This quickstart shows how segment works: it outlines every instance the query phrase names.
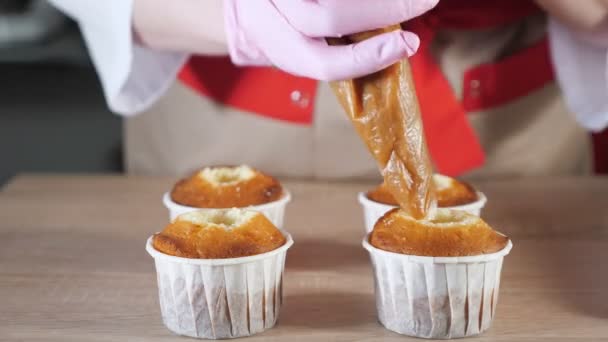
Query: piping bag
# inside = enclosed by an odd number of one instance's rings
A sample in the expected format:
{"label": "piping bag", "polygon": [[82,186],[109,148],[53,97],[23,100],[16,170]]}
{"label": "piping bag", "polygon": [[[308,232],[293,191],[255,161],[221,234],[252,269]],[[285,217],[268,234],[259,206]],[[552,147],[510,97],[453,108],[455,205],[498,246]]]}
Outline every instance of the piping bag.
{"label": "piping bag", "polygon": [[[331,86],[358,133],[377,162],[385,183],[403,211],[416,219],[422,219],[433,213],[436,203],[432,179],[433,171],[424,134],[420,111],[409,63],[407,59],[403,60],[381,71],[356,79],[332,82]],[[358,42],[379,34],[399,29],[398,25],[387,28],[360,33],[338,38],[327,38],[329,45],[340,45]]]}

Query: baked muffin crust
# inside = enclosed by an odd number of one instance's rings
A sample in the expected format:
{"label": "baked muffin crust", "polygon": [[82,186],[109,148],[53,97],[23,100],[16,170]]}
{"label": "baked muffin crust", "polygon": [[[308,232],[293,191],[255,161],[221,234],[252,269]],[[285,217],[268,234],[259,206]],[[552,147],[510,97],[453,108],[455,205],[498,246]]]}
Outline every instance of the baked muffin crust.
{"label": "baked muffin crust", "polygon": [[261,213],[240,209],[209,209],[186,213],[179,216],[160,233],[156,234],[153,239],[153,246],[156,250],[169,255],[187,258],[204,259],[218,259],[244,257],[265,253],[276,249],[285,244],[286,240],[282,233]]}
{"label": "baked muffin crust", "polygon": [[[433,180],[437,201],[437,205],[441,208],[454,207],[473,203],[479,199],[476,191],[470,184],[445,176],[436,174],[433,176]],[[398,205],[389,191],[386,185],[383,182],[382,184],[368,192],[367,196],[370,200],[381,203],[394,206]]]}
{"label": "baked muffin crust", "polygon": [[431,218],[419,220],[414,219],[397,208],[388,212],[378,221],[369,237],[369,243],[375,247],[387,251],[402,254],[420,256],[447,257],[471,256],[494,253],[504,249],[509,241],[507,237],[495,231],[480,218],[462,211],[443,209],[437,209]]}
{"label": "baked muffin crust", "polygon": [[245,207],[264,204],[278,200],[283,196],[283,190],[281,184],[274,178],[247,166],[240,166],[236,167],[220,167],[206,168],[195,173],[188,177],[177,182],[171,192],[171,199],[176,203],[186,206],[200,208],[222,208]]}

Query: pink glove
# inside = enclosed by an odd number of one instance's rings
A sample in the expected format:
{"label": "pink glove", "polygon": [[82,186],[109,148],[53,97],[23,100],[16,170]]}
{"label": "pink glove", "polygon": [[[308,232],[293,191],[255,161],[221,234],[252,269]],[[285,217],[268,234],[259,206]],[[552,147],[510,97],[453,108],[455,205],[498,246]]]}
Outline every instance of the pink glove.
{"label": "pink glove", "polygon": [[225,22],[230,54],[234,63],[238,65],[275,66],[292,74],[327,81],[349,79],[373,73],[415,53],[419,45],[419,38],[411,32],[397,31],[383,34],[359,43],[345,46],[329,46],[325,41],[324,37],[337,37],[384,27],[403,22],[422,14],[435,6],[439,0],[225,0]]}

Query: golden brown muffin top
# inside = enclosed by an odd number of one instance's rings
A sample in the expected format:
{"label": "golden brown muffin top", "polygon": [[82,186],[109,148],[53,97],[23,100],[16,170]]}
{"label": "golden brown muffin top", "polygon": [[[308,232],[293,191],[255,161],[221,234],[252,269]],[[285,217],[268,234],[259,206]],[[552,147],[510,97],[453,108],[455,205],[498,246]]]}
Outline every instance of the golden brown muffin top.
{"label": "golden brown muffin top", "polygon": [[283,190],[281,184],[274,178],[247,166],[240,166],[236,167],[218,167],[206,168],[193,174],[189,177],[178,182],[171,191],[171,199],[175,202],[182,205],[199,208],[222,208],[245,207],[264,204],[278,200],[283,196]]}
{"label": "golden brown muffin top", "polygon": [[277,249],[286,243],[286,239],[280,231],[261,213],[239,209],[224,210],[220,209],[211,209],[191,212],[179,216],[160,233],[154,235],[153,245],[156,250],[169,255],[187,258],[200,259],[218,259],[242,257],[262,254]]}
{"label": "golden brown muffin top", "polygon": [[[433,177],[437,201],[437,205],[442,208],[452,207],[464,205],[472,203],[479,199],[476,191],[470,184],[446,176],[435,174]],[[384,183],[367,193],[368,199],[377,202],[389,205],[397,206],[398,205]]]}
{"label": "golden brown muffin top", "polygon": [[480,218],[462,211],[443,209],[437,209],[433,214],[432,218],[416,220],[408,216],[399,209],[393,209],[380,218],[369,237],[369,243],[375,247],[387,251],[406,255],[444,257],[473,256],[498,252],[507,246],[509,239],[505,236],[496,232]]}

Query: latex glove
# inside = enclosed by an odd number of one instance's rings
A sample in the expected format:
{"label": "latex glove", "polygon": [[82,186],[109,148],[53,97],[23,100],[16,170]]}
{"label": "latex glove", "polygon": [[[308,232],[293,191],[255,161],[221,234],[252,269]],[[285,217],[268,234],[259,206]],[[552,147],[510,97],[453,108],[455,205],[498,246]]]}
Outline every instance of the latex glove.
{"label": "latex glove", "polygon": [[325,81],[331,81],[354,78],[373,73],[415,53],[419,45],[419,39],[413,32],[397,31],[383,34],[355,44],[343,46],[328,46],[324,37],[337,37],[401,23],[422,14],[435,6],[438,0],[225,0],[224,11],[229,52],[234,63],[240,65],[275,66],[287,72],[297,75]]}

